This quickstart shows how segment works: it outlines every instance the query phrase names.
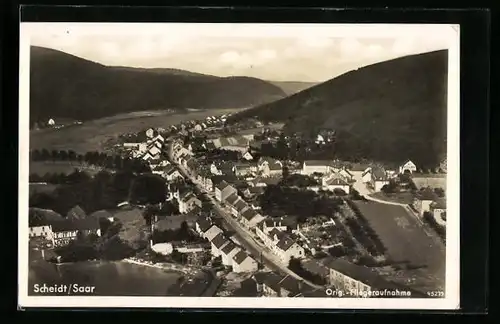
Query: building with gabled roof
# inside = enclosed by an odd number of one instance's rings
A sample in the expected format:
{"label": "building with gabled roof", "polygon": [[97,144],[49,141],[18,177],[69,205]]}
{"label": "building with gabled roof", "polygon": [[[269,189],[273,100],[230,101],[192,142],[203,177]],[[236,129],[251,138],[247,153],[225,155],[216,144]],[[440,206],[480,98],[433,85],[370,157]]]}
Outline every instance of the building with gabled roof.
{"label": "building with gabled roof", "polygon": [[265,219],[265,217],[260,214],[253,209],[252,208],[248,208],[242,212],[241,215],[241,223],[247,228],[252,228],[256,227],[258,223]]}
{"label": "building with gabled roof", "polygon": [[233,257],[239,252],[243,250],[231,241],[229,239],[229,243],[224,246],[221,250],[222,262],[223,265],[228,266],[232,266],[233,264]]}
{"label": "building with gabled roof", "polygon": [[437,200],[438,200],[438,197],[436,193],[430,188],[422,188],[415,196],[413,202],[413,206],[418,212],[421,217],[425,212],[429,212],[431,207],[431,204]]}
{"label": "building with gabled roof", "polygon": [[215,186],[215,195],[216,199],[220,202],[225,203],[226,199],[233,194],[237,194],[237,190],[232,186],[225,181],[221,181],[218,185]]}
{"label": "building with gabled roof", "polygon": [[302,173],[302,174],[307,175],[311,175],[315,173],[326,174],[330,172],[331,165],[331,161],[325,160],[307,160],[303,162]]}
{"label": "building with gabled roof", "polygon": [[216,257],[221,256],[223,247],[230,242],[229,239],[227,239],[223,233],[220,233],[217,235],[210,241],[211,245],[211,252],[214,257]]}
{"label": "building with gabled roof", "polygon": [[238,217],[239,216],[246,210],[250,208],[246,202],[242,199],[239,196],[236,202],[235,202],[231,208],[231,212],[234,217]]}
{"label": "building with gabled roof", "polygon": [[233,206],[236,202],[240,198],[237,193],[234,193],[232,194],[228,197],[226,199],[226,204],[230,205],[228,206]]}
{"label": "building with gabled roof", "polygon": [[77,205],[70,209],[66,215],[66,219],[71,220],[85,219],[87,216],[83,209],[78,205]]}
{"label": "building with gabled roof", "polygon": [[254,272],[258,270],[258,262],[245,252],[246,251],[241,250],[236,254],[234,255],[232,264],[233,270],[233,272],[238,273],[245,273]]}

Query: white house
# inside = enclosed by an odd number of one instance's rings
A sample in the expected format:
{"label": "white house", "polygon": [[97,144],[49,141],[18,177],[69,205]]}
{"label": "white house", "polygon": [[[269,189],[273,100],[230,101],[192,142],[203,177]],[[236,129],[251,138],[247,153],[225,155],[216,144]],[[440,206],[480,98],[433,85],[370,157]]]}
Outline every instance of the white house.
{"label": "white house", "polygon": [[389,183],[389,179],[386,172],[383,168],[377,167],[373,167],[371,170],[371,175],[372,179],[371,180],[371,184],[374,190],[376,191],[380,191],[384,185],[390,184]]}
{"label": "white house", "polygon": [[199,217],[195,223],[195,231],[202,237],[204,237],[205,233],[209,230],[212,225],[212,224],[209,218],[205,217]]}
{"label": "white house", "polygon": [[258,263],[244,251],[239,251],[238,253],[234,255],[232,264],[233,270],[233,272],[238,273],[254,272],[258,270]]}
{"label": "white house", "polygon": [[154,136],[155,131],[154,130],[153,128],[149,128],[145,133],[148,138],[153,138]]}
{"label": "white house", "polygon": [[339,177],[328,177],[327,179],[323,178],[322,181],[322,186],[324,190],[333,191],[336,189],[339,189],[343,191],[347,194],[349,194],[350,190],[350,184],[348,183],[343,179]]}
{"label": "white house", "polygon": [[330,166],[331,162],[329,161],[315,160],[307,160],[303,162],[302,174],[306,175],[310,175],[315,173],[319,173],[326,174],[330,172]]}
{"label": "white house", "polygon": [[339,170],[338,173],[340,175],[348,182],[352,182],[354,177],[352,173],[348,170],[345,168],[343,168]]}
{"label": "white house", "polygon": [[273,241],[272,250],[280,259],[283,263],[287,265],[292,257],[296,259],[300,259],[305,256],[305,252],[303,248],[293,239],[287,234],[276,229],[273,229],[269,234]]}
{"label": "white house", "polygon": [[213,257],[217,257],[222,255],[221,249],[230,242],[224,235],[223,233],[220,233],[214,237],[210,242],[211,242],[211,253]]}
{"label": "white house", "polygon": [[178,202],[179,206],[179,212],[182,213],[187,213],[194,209],[196,206],[200,208],[202,207],[202,204],[200,200],[194,194],[190,192],[180,198]]}
{"label": "white house", "polygon": [[235,203],[231,206],[231,212],[233,216],[237,218],[239,216],[245,211],[250,208],[246,202],[238,196],[238,198]]}
{"label": "white house", "polygon": [[30,238],[35,237],[42,237],[46,239],[51,241],[53,236],[52,228],[51,225],[45,222],[34,222],[30,220],[29,231],[29,236]]}
{"label": "white house", "polygon": [[227,181],[223,181],[216,186],[215,187],[215,193],[216,199],[220,202],[225,202],[226,198],[227,198],[238,191],[237,190],[226,182]]}
{"label": "white house", "polygon": [[208,230],[204,233],[204,237],[210,241],[218,235],[224,232],[223,231],[220,227],[212,224]]}
{"label": "white house", "polygon": [[247,152],[244,153],[242,157],[244,159],[248,161],[254,160],[253,159],[253,157],[251,153],[247,151]]}
{"label": "white house", "polygon": [[416,166],[411,160],[406,160],[399,168],[399,173],[402,174],[406,172],[412,173],[417,171],[417,167]]}
{"label": "white house", "polygon": [[256,227],[258,223],[259,223],[266,218],[255,211],[255,210],[251,208],[247,208],[242,214],[241,212],[241,223],[247,228],[252,228]]}
{"label": "white house", "polygon": [[222,264],[226,266],[232,266],[233,260],[233,258],[238,252],[243,251],[237,245],[230,241],[228,242],[230,243],[226,244],[222,249],[221,247]]}
{"label": "white house", "polygon": [[47,123],[49,126],[54,126],[55,124],[55,123],[54,119],[50,118]]}
{"label": "white house", "polygon": [[371,174],[372,169],[371,167],[367,167],[362,173],[362,179],[363,183],[367,183],[371,182],[372,178],[372,172]]}

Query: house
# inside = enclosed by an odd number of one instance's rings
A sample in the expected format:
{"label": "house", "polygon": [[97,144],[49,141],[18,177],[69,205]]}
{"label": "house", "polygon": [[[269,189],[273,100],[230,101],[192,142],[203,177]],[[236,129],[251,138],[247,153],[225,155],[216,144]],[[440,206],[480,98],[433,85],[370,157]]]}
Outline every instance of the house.
{"label": "house", "polygon": [[277,229],[275,233],[279,235],[287,230],[287,226],[280,220],[276,221],[276,220],[267,219],[262,221],[256,226],[255,230],[257,235],[263,242],[267,247],[272,247],[274,242],[274,236],[270,233],[275,229]]}
{"label": "house", "polygon": [[52,230],[52,226],[50,224],[46,219],[40,218],[30,217],[29,220],[29,238],[39,237],[43,237],[47,240],[52,241],[53,234]]}
{"label": "house", "polygon": [[145,133],[147,137],[147,138],[152,139],[154,137],[155,131],[153,128],[148,128],[150,129],[147,129]]}
{"label": "house", "polygon": [[413,207],[416,209],[420,216],[422,216],[425,212],[429,212],[431,208],[431,204],[437,200],[438,200],[438,198],[434,191],[430,188],[424,188],[418,192],[415,197],[413,201]]}
{"label": "house", "polygon": [[234,217],[238,217],[239,216],[245,211],[250,208],[246,202],[238,196],[238,198],[231,208],[231,212]]}
{"label": "house", "polygon": [[75,240],[81,235],[85,236],[90,234],[94,234],[100,236],[101,234],[99,222],[96,218],[87,218],[85,219],[68,219],[60,220],[52,222],[52,242],[54,247],[66,245],[71,241]]}
{"label": "house", "polygon": [[165,180],[172,181],[173,181],[179,178],[184,178],[180,171],[178,170],[174,167],[170,165],[166,167],[165,166],[162,176],[167,179]]}
{"label": "house", "polygon": [[288,265],[291,258],[301,259],[305,256],[305,252],[303,247],[301,246],[293,239],[288,235],[284,235],[276,244],[274,249],[275,253],[281,260],[284,264]]}
{"label": "house", "polygon": [[231,194],[228,198],[227,196],[226,203],[226,204],[230,206],[234,206],[234,205],[240,198],[237,193],[235,193]]}
{"label": "house", "polygon": [[399,166],[399,173],[401,174],[406,173],[410,173],[410,174],[417,171],[417,168],[415,164],[410,160],[407,160]]}
{"label": "house", "polygon": [[215,196],[218,201],[224,203],[227,198],[228,197],[235,193],[237,193],[237,190],[225,181],[220,182],[215,188]]}
{"label": "house", "polygon": [[378,167],[372,167],[370,173],[371,171],[371,179],[370,183],[374,191],[380,191],[384,185],[390,184],[389,183],[389,179],[386,172],[384,168]]}
{"label": "house", "polygon": [[218,235],[224,232],[223,231],[221,228],[214,224],[212,224],[206,232],[205,230],[204,237],[210,241]]}
{"label": "house", "polygon": [[232,266],[233,258],[238,252],[243,251],[238,246],[229,240],[229,243],[227,244],[222,248],[221,247],[222,264],[226,266]]}
{"label": "house", "polygon": [[164,166],[162,166],[158,164],[159,165],[155,165],[153,166],[152,164],[151,169],[152,173],[158,175],[163,176],[164,172]]}
{"label": "house", "polygon": [[190,192],[187,193],[183,194],[178,201],[179,207],[179,212],[184,214],[189,212],[195,208],[196,207],[202,208],[202,203],[200,199],[198,199],[194,193]]}
{"label": "house", "polygon": [[85,219],[87,216],[83,209],[80,206],[76,205],[68,211],[66,215],[66,219],[70,220],[74,219],[78,220],[79,219]]}
{"label": "house", "polygon": [[156,159],[157,158],[159,158],[159,154],[161,153],[161,149],[156,146],[157,145],[153,145],[149,147],[148,152],[150,155]]}
{"label": "house", "polygon": [[435,220],[441,225],[445,225],[446,221],[446,200],[442,198],[439,198],[435,200],[437,201],[432,202],[429,207],[430,211],[433,215]]}
{"label": "house", "polygon": [[201,132],[203,130],[203,126],[200,124],[196,124],[193,128],[194,131]]}
{"label": "house", "polygon": [[240,251],[234,255],[232,262],[233,272],[237,273],[241,273],[254,272],[258,270],[258,264],[252,257],[248,255],[245,251],[242,250]]}
{"label": "house", "polygon": [[242,164],[244,163],[240,163],[233,166],[232,170],[236,176],[246,176],[253,173],[257,171],[257,166],[253,164],[248,163]]}
{"label": "house", "polygon": [[253,277],[256,283],[258,293],[259,291],[263,296],[270,297],[294,297],[298,295],[302,289],[302,282],[297,280],[289,275],[283,276],[273,272],[258,272]]}
{"label": "house", "polygon": [[211,242],[211,253],[213,257],[216,257],[221,256],[222,253],[221,250],[224,246],[230,242],[224,235],[223,233],[220,233],[214,237],[210,242]]}
{"label": "house", "polygon": [[320,160],[307,160],[303,162],[302,173],[302,174],[307,175],[311,175],[315,173],[317,173],[326,174],[330,172],[330,166],[331,162],[330,161]]}
{"label": "house", "polygon": [[212,225],[212,224],[211,220],[207,217],[199,217],[195,223],[195,230],[200,236],[204,237],[205,232],[209,230]]}
{"label": "house", "polygon": [[364,183],[370,183],[372,179],[372,169],[371,167],[367,167],[361,174],[363,184]]}
{"label": "house", "polygon": [[247,208],[242,214],[241,212],[241,221],[243,225],[247,228],[252,228],[254,227],[265,218],[265,217],[256,212],[255,210],[251,208]]}
{"label": "house", "polygon": [[345,168],[341,168],[337,173],[343,177],[346,181],[347,182],[349,183],[353,182],[353,178],[354,176],[350,171]]}
{"label": "house", "polygon": [[249,151],[245,152],[242,156],[242,158],[248,161],[254,160],[253,159],[253,158],[252,154]]}
{"label": "house", "polygon": [[352,295],[360,297],[368,297],[368,294],[372,291],[382,291],[389,290],[394,293],[406,294],[406,291],[394,283],[387,281],[367,267],[356,265],[342,258],[328,258],[324,263],[329,270],[329,284],[339,290],[345,291]]}
{"label": "house", "polygon": [[265,177],[267,177],[280,174],[282,173],[283,164],[281,161],[268,157],[261,157],[257,163],[257,168],[261,175]]}
{"label": "house", "polygon": [[350,190],[350,184],[343,179],[339,177],[333,177],[323,178],[322,181],[322,186],[324,190],[335,191],[333,190],[339,189],[341,190],[347,194],[349,194]]}

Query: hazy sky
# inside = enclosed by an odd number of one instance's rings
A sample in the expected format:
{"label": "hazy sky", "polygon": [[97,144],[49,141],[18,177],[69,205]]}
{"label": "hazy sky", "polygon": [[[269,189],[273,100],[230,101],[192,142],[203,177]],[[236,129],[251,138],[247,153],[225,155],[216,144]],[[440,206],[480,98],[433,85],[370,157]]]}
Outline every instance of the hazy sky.
{"label": "hazy sky", "polygon": [[32,45],[47,47],[59,50],[106,65],[154,68],[175,68],[220,76],[241,75],[276,81],[324,81],[343,73],[370,64],[402,56],[449,48],[451,38],[456,31],[449,26],[384,25],[378,26],[358,25],[357,27],[342,25],[313,25],[201,24],[82,24],[57,23],[53,24],[30,24],[29,32]]}

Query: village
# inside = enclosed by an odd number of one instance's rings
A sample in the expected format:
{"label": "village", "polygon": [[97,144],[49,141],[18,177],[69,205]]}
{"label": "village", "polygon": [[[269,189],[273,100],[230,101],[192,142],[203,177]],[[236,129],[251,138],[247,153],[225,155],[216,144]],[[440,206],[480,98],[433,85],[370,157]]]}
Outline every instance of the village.
{"label": "village", "polygon": [[[280,159],[267,154],[283,136],[278,130],[258,122],[240,127],[229,128],[224,125],[229,115],[209,116],[204,120],[190,121],[164,129],[149,128],[138,134],[125,134],[120,137],[121,143],[112,148],[115,153],[143,162],[150,169],[150,173],[162,179],[166,189],[164,200],[154,205],[138,204],[144,213],[151,213],[150,218],[145,217],[150,233],[147,256],[135,259],[150,263],[172,260],[186,265],[209,269],[221,280],[216,295],[245,296],[313,297],[325,296],[325,290],[368,292],[383,289],[404,292],[410,288],[390,280],[370,269],[370,265],[384,265],[388,262],[387,249],[372,229],[363,212],[364,204],[373,203],[400,207],[406,217],[412,217],[428,229],[444,239],[446,225],[445,180],[431,182],[411,160],[403,161],[397,169],[387,169],[382,165],[371,163],[352,163],[335,160],[304,160]],[[44,238],[50,247],[63,246],[83,235],[101,236],[101,223],[98,217],[84,217],[80,207],[76,206],[69,212],[77,216],[55,221],[30,221],[30,239]],[[186,234],[178,239],[155,237],[163,225],[168,229],[185,230]],[[335,132],[326,132],[318,135],[312,145],[329,145]],[[160,216],[154,212],[172,205],[178,215]],[[116,207],[125,208],[133,203],[124,200]],[[117,221],[112,215],[103,214],[110,223]],[[445,162],[437,173],[446,174]]]}

